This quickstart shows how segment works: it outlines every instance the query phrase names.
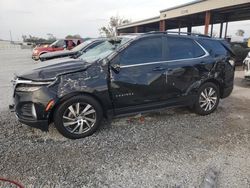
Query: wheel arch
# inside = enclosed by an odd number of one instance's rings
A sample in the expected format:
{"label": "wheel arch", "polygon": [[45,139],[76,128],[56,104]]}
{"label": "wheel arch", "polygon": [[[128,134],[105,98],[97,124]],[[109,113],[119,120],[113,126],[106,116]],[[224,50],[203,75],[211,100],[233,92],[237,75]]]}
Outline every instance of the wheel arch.
{"label": "wheel arch", "polygon": [[79,91],[75,91],[75,92],[70,93],[59,98],[56,102],[52,109],[50,110],[49,117],[49,123],[53,122],[53,120],[54,114],[56,110],[60,105],[61,104],[69,99],[69,98],[80,95],[83,95],[91,97],[97,101],[100,105],[103,111],[103,116],[106,117],[107,117],[107,110],[101,100],[95,95],[91,93]]}
{"label": "wheel arch", "polygon": [[43,51],[39,53],[39,59],[41,55],[49,52],[47,51]]}
{"label": "wheel arch", "polygon": [[218,80],[214,78],[210,78],[208,79],[201,84],[200,87],[204,84],[210,82],[218,86],[220,98],[222,96],[223,92],[223,87],[222,83]]}

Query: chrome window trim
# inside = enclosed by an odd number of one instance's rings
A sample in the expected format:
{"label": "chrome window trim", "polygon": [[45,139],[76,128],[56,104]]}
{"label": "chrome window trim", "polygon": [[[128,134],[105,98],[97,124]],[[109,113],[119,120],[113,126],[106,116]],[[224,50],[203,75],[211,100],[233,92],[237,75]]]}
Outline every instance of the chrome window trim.
{"label": "chrome window trim", "polygon": [[204,47],[195,40],[193,39],[194,42],[203,50],[205,54],[202,56],[194,58],[192,58],[179,59],[173,60],[164,61],[152,62],[144,63],[129,65],[121,65],[120,68],[126,68],[139,66],[146,65],[158,64],[167,63],[180,61],[195,60],[200,59],[206,57],[210,55]]}

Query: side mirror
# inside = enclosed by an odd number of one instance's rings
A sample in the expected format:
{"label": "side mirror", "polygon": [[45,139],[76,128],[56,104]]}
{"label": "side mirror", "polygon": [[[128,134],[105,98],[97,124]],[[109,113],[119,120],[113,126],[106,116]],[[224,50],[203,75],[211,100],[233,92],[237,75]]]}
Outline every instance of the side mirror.
{"label": "side mirror", "polygon": [[110,66],[111,68],[116,74],[120,72],[121,69],[120,64],[120,55],[118,55],[110,62]]}
{"label": "side mirror", "polygon": [[111,69],[116,73],[119,73],[120,71],[120,65],[118,64],[113,64],[115,65],[111,65]]}

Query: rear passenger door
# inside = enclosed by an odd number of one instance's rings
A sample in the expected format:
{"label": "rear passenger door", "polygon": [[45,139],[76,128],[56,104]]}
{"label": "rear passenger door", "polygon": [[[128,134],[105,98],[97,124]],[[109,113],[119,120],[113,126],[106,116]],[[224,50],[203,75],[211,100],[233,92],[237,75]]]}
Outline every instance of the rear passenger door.
{"label": "rear passenger door", "polygon": [[202,78],[202,71],[206,70],[206,64],[209,60],[204,57],[209,55],[205,52],[203,48],[195,41],[191,38],[188,38],[180,36],[168,36],[165,38],[166,50],[164,59],[167,61],[168,69],[166,75],[166,80],[168,87],[168,98],[174,98],[186,95],[190,87]]}

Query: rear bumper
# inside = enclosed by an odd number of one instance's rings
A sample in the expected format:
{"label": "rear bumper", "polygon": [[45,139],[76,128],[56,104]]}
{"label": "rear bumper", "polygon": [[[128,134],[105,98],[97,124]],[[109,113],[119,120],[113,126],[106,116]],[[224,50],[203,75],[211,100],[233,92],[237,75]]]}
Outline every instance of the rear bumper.
{"label": "rear bumper", "polygon": [[224,88],[222,92],[221,99],[222,97],[222,99],[227,97],[232,93],[233,89],[233,84],[232,86]]}

